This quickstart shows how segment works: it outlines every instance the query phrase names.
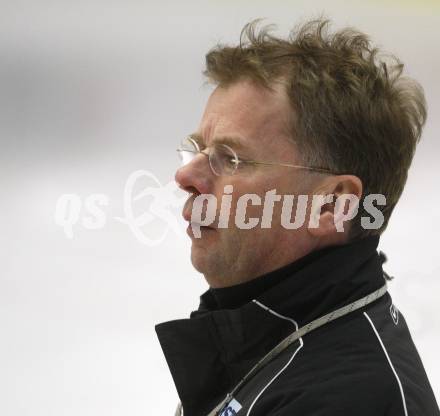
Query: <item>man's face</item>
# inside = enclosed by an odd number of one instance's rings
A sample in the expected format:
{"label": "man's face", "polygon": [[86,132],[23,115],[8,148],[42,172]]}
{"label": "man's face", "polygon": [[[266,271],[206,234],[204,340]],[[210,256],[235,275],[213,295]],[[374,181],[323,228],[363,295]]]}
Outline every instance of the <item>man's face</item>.
{"label": "man's face", "polygon": [[[278,195],[291,194],[297,195],[301,188],[300,179],[304,173],[295,169],[279,166],[243,166],[232,176],[217,176],[211,171],[207,157],[199,154],[194,160],[176,171],[176,180],[178,184],[192,194],[185,205],[183,215],[185,219],[190,220],[194,198],[200,194],[213,194],[217,199],[217,218],[210,228],[201,228],[201,237],[196,239],[189,226],[188,233],[192,239],[191,259],[195,268],[204,275],[211,287],[226,287],[249,280],[290,263],[310,251],[308,236],[304,229],[288,230],[281,226],[281,202],[276,202],[274,206],[271,229],[260,228],[263,206],[248,205],[246,218],[260,218],[260,223],[252,229],[239,229],[235,223],[236,205],[238,198],[244,194],[255,194],[261,197],[263,204],[266,191],[275,189]],[[200,148],[210,147],[225,137],[232,138],[237,141],[237,145],[229,144],[236,152],[241,159],[290,163],[297,163],[298,159],[293,145],[288,138],[288,128],[291,111],[287,96],[280,85],[275,86],[276,92],[269,91],[246,81],[240,81],[228,87],[217,87],[211,95],[196,133],[202,142]],[[232,205],[228,228],[218,228],[218,216],[225,185],[233,185]]]}

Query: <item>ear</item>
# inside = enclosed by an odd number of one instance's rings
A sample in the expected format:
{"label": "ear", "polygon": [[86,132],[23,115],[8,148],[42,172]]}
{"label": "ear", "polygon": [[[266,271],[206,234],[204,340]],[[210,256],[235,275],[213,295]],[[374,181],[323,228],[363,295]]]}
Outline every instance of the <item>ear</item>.
{"label": "ear", "polygon": [[357,215],[359,203],[363,189],[362,181],[357,176],[351,175],[333,175],[325,178],[313,191],[312,200],[308,230],[311,235],[320,239],[328,237],[336,237],[338,234],[343,235],[348,231],[349,223],[345,224]]}

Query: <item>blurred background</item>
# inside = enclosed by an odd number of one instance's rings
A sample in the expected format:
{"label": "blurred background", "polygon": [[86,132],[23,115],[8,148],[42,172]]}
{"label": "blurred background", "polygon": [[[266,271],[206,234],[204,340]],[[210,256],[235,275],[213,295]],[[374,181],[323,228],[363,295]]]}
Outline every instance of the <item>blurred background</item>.
{"label": "blurred background", "polygon": [[[258,16],[278,25],[278,34],[285,35],[299,21],[324,14],[333,20],[335,29],[349,24],[369,34],[376,43],[400,57],[406,65],[406,72],[424,86],[429,107],[429,118],[410,172],[407,186],[379,246],[389,257],[384,269],[395,278],[389,285],[395,304],[404,313],[438,400],[440,396],[440,333],[438,215],[440,104],[439,70],[440,3],[436,1],[293,1],[285,0],[195,1],[78,0],[74,1],[0,1],[0,190],[2,196],[0,223],[0,414],[11,416],[172,415],[178,398],[154,331],[155,323],[185,317],[198,306],[198,297],[207,287],[202,276],[192,269],[189,258],[190,244],[182,219],[173,229],[160,217],[147,218],[142,240],[124,220],[129,213],[123,197],[131,173],[141,170],[154,174],[141,173],[132,190],[171,184],[178,160],[175,150],[182,136],[196,129],[211,88],[203,84],[204,54],[218,42],[236,43],[242,26]],[[76,195],[68,200],[72,235],[59,225],[65,220],[54,213],[63,194]],[[152,196],[134,202],[134,218],[149,206]],[[171,200],[172,211],[179,219],[182,204]],[[100,207],[90,199],[101,193]]]}

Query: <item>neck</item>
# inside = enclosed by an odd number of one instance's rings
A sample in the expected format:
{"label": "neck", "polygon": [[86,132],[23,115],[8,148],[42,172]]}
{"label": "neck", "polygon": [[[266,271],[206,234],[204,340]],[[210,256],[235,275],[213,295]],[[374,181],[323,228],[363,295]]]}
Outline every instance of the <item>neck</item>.
{"label": "neck", "polygon": [[[250,282],[293,263],[315,252],[325,249],[330,245],[318,244],[317,240],[314,245],[305,243],[291,242],[281,245],[282,244],[273,247],[264,253],[252,252],[246,256],[241,253],[237,253],[236,260],[231,266],[225,269],[225,261],[219,259],[216,269],[217,273],[204,273],[204,276],[210,288],[218,289],[231,287]],[[219,269],[223,272],[218,273]]]}
{"label": "neck", "polygon": [[210,287],[210,291],[215,302],[212,306],[213,309],[232,309],[240,307],[276,285],[286,278],[290,277],[315,261],[319,257],[332,251],[337,246],[331,246],[316,250],[288,264],[266,273],[264,273],[253,279],[248,281],[225,287]]}

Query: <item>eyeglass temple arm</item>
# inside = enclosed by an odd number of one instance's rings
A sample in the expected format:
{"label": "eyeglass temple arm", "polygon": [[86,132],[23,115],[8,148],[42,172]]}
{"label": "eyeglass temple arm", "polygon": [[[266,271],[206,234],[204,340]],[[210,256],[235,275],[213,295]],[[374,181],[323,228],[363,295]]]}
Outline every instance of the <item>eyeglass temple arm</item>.
{"label": "eyeglass temple arm", "polygon": [[[310,167],[298,165],[288,164],[286,163],[268,162],[253,161],[249,160],[234,159],[233,161],[238,164],[242,163],[245,164],[258,165],[277,166],[281,166],[308,170],[331,174],[336,174],[331,171],[327,169],[321,168]],[[180,152],[185,151],[197,154],[197,153],[201,153],[206,156],[210,156],[202,151],[181,149],[178,147],[177,151]]]}
{"label": "eyeglass temple arm", "polygon": [[257,165],[279,166],[289,167],[294,168],[303,169],[320,172],[334,174],[333,172],[329,170],[324,168],[320,168],[310,167],[298,165],[288,164],[286,163],[268,162],[253,161],[247,160],[240,160],[237,162],[241,163]]}

